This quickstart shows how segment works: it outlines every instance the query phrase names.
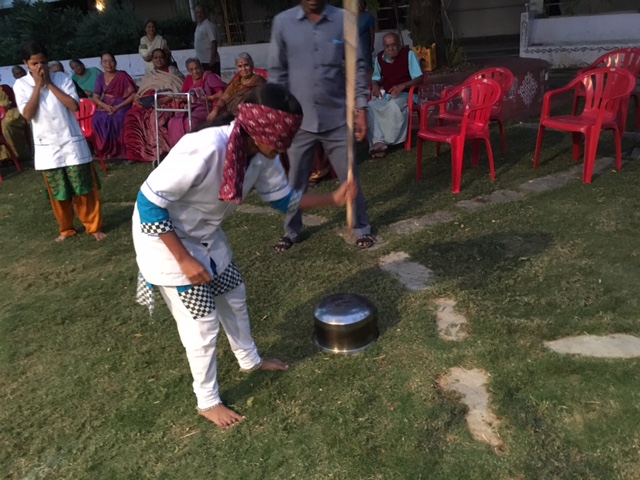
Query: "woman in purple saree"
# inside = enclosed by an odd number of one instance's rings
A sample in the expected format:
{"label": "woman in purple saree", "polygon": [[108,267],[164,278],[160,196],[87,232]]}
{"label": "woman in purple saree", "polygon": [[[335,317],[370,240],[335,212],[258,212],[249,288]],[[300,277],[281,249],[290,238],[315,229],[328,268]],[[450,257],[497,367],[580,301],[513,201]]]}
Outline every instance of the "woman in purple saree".
{"label": "woman in purple saree", "polygon": [[135,82],[126,72],[116,70],[116,60],[112,54],[106,53],[101,56],[101,62],[104,72],[97,77],[93,99],[100,108],[93,117],[94,143],[97,155],[105,159],[126,158],[123,130],[125,115],[131,107],[137,88]]}
{"label": "woman in purple saree", "polygon": [[[191,120],[192,118],[192,128],[195,128],[206,121],[208,112],[205,102],[209,99],[213,98],[213,105],[215,105],[219,96],[227,88],[227,84],[217,75],[209,71],[203,71],[201,63],[197,58],[189,58],[186,62],[186,67],[189,74],[186,79],[182,88],[182,93],[186,93],[194,89],[200,89],[205,95],[201,97],[197,97],[195,106],[192,102]],[[179,141],[182,136],[190,131],[188,113],[178,113],[169,121],[168,126],[170,145],[172,147]]]}

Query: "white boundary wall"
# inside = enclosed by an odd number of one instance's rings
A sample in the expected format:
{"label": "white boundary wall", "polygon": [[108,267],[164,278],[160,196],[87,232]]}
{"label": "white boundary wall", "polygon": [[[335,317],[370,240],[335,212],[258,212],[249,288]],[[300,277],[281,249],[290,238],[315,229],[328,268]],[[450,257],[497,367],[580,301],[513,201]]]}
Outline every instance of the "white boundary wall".
{"label": "white boundary wall", "polygon": [[[233,46],[225,46],[218,48],[221,59],[223,81],[228,81],[236,74],[235,59],[240,52],[248,52],[254,60],[255,67],[268,69],[268,57],[269,43],[262,43]],[[135,79],[141,78],[144,74],[144,62],[138,53],[116,55],[118,69],[124,70]],[[173,51],[172,54],[182,72],[186,74],[185,61],[190,57],[195,57],[195,49]],[[11,73],[12,66],[1,66],[0,71],[0,84],[14,85],[15,81]],[[86,67],[100,67],[100,58],[95,57],[81,59]],[[382,37],[388,32],[377,32],[375,41],[374,50],[378,51],[382,50]],[[403,40],[409,47],[413,45],[408,31],[403,31]],[[67,73],[72,74],[69,64],[69,59],[61,60]]]}

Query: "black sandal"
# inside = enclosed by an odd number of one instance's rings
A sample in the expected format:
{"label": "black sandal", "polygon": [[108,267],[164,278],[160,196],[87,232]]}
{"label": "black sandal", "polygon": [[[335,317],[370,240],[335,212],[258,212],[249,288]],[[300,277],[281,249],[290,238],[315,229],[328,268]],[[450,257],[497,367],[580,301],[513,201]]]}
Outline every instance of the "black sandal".
{"label": "black sandal", "polygon": [[372,234],[367,234],[361,236],[357,238],[355,244],[357,248],[362,249],[367,249],[372,247],[375,243],[375,239]]}
{"label": "black sandal", "polygon": [[285,236],[284,236],[280,238],[280,239],[273,247],[276,252],[280,253],[284,252],[288,250],[292,247],[294,242],[289,238]]}

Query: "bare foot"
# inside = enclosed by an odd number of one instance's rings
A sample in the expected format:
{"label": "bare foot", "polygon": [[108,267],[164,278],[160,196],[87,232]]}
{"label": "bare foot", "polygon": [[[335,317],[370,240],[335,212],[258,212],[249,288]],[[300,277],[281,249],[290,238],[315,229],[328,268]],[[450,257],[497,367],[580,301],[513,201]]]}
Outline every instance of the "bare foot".
{"label": "bare foot", "polygon": [[263,362],[259,369],[263,371],[275,371],[277,370],[284,371],[288,370],[289,366],[285,363],[280,360],[276,359],[266,359],[268,360],[263,360]]}
{"label": "bare foot", "polygon": [[55,242],[60,243],[64,241],[70,237],[63,235],[59,235],[55,240]]}
{"label": "bare foot", "polygon": [[245,417],[228,408],[225,405],[221,404],[212,409],[198,412],[199,414],[223,429],[227,429],[233,427],[245,419]]}
{"label": "bare foot", "polygon": [[102,231],[98,231],[98,232],[92,234],[96,240],[97,242],[101,241],[105,239],[107,235],[103,232]]}

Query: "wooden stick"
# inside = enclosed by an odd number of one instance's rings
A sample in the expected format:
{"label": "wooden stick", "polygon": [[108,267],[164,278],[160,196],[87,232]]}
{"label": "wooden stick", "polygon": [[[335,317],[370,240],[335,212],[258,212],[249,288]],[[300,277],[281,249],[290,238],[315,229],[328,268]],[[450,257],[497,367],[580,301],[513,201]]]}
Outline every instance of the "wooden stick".
{"label": "wooden stick", "polygon": [[[355,176],[353,175],[355,149],[354,140],[354,118],[355,112],[356,78],[358,35],[357,25],[358,5],[358,0],[344,0],[344,34],[345,56],[346,86],[346,103],[347,139],[348,181],[353,181]],[[349,236],[353,237],[353,229],[355,224],[354,213],[355,207],[354,202],[347,202],[347,227],[349,231]]]}

